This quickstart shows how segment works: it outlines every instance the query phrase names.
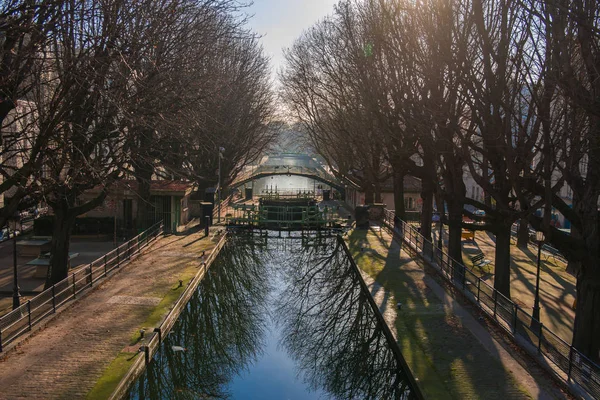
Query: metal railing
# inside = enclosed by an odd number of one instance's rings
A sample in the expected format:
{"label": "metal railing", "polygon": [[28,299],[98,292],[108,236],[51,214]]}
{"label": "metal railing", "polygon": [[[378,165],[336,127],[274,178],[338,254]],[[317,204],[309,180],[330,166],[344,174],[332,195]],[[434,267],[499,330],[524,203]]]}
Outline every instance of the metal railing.
{"label": "metal railing", "polygon": [[535,356],[543,356],[550,361],[561,371],[566,375],[568,381],[576,384],[594,398],[600,398],[600,366],[592,361],[545,326],[517,304],[500,293],[463,264],[453,259],[442,249],[430,241],[425,239],[414,226],[399,219],[395,219],[395,214],[385,209],[384,223],[394,234],[398,236],[418,255],[430,264],[448,281],[495,321],[508,333],[513,336],[524,349]]}
{"label": "metal railing", "polygon": [[145,231],[89,264],[79,268],[66,278],[52,286],[30,300],[0,318],[0,353],[4,347],[22,335],[32,330],[32,327],[54,313],[60,308],[86,290],[93,287],[96,282],[108,276],[108,274],[128,261],[155,240],[163,231],[163,222],[159,222]]}

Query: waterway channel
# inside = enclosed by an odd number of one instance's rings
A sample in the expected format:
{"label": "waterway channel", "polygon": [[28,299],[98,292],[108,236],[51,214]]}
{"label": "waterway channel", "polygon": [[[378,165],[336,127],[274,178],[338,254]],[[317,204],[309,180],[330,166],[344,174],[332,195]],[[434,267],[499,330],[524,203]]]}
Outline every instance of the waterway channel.
{"label": "waterway channel", "polygon": [[353,269],[337,237],[321,234],[264,232],[233,234],[213,264],[171,332],[164,340],[158,352],[141,377],[130,388],[128,399],[404,399],[413,397],[407,377],[368,300],[369,294],[362,289],[359,274]]}

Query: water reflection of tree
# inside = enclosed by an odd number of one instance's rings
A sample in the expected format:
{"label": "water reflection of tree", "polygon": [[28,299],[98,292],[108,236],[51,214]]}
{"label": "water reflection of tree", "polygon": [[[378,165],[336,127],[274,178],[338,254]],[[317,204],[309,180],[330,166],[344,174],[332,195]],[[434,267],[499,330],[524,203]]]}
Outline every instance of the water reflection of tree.
{"label": "water reflection of tree", "polygon": [[406,378],[388,342],[360,285],[359,277],[349,264],[345,253],[335,238],[330,238],[325,245],[312,246],[304,244],[302,250],[288,252],[295,258],[281,265],[286,267],[287,287],[278,304],[278,322],[282,324],[284,331],[282,344],[298,362],[300,372],[313,389],[322,388],[335,398],[344,399],[398,399],[410,397]]}
{"label": "water reflection of tree", "polygon": [[[172,332],[166,337],[160,350],[137,383],[131,390],[129,398],[150,399],[182,399],[229,398],[226,387],[234,376],[256,359],[262,348],[265,302],[268,291],[262,259],[255,245],[248,244],[248,240],[240,235],[230,238],[182,314]],[[174,351],[171,346],[183,346],[187,351]]]}

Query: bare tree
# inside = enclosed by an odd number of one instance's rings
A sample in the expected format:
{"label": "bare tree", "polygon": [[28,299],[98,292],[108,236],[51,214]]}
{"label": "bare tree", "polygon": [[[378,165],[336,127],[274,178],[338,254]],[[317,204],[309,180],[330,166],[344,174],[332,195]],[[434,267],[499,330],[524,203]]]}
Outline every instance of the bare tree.
{"label": "bare tree", "polygon": [[0,209],[0,226],[4,226],[7,217],[11,216],[21,207],[26,206],[22,202],[27,195],[33,200],[41,195],[28,185],[33,174],[40,169],[43,158],[43,150],[48,144],[49,134],[32,134],[37,111],[30,101],[32,89],[44,83],[45,79],[39,72],[47,65],[42,53],[48,44],[49,34],[54,30],[62,1],[4,1],[0,7],[0,127],[0,192],[5,195],[5,203]]}

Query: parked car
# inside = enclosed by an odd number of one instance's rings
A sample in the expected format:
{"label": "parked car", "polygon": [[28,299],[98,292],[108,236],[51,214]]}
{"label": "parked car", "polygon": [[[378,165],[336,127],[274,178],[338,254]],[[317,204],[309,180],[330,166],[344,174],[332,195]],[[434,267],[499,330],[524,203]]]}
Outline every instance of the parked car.
{"label": "parked car", "polygon": [[13,231],[9,232],[9,230],[5,228],[0,231],[0,241],[3,241],[8,239],[12,237],[13,233],[17,236],[20,235],[21,232],[19,230],[12,232]]}
{"label": "parked car", "polygon": [[486,213],[484,210],[478,209],[473,212],[474,215],[483,217],[484,215],[485,217]]}

